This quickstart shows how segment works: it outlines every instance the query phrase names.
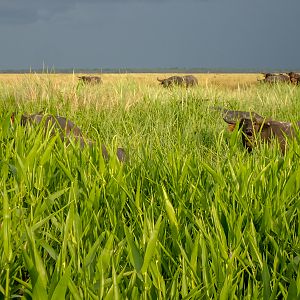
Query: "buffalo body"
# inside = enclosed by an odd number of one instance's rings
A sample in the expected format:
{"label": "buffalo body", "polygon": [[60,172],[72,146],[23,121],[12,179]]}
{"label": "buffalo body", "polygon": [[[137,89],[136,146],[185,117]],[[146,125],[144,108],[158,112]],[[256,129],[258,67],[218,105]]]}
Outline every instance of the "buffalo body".
{"label": "buffalo body", "polygon": [[98,76],[79,76],[79,81],[80,81],[84,83],[95,84],[100,84],[102,83],[102,79]]}
{"label": "buffalo body", "polygon": [[[61,139],[68,144],[70,143],[70,138],[74,138],[76,142],[80,143],[81,148],[88,146],[92,147],[95,143],[89,139],[85,138],[82,133],[81,129],[77,126],[71,121],[64,117],[60,116],[46,115],[39,113],[38,114],[22,115],[21,118],[21,125],[25,126],[27,124],[39,124],[43,123],[47,132],[49,130],[52,137],[58,133]],[[117,148],[117,156],[120,161],[126,161],[126,154],[123,148]],[[102,154],[105,159],[109,158],[108,152],[105,146],[102,143]]]}
{"label": "buffalo body", "polygon": [[290,77],[288,75],[282,74],[265,73],[265,78],[258,81],[265,83],[279,83],[290,82]]}
{"label": "buffalo body", "polygon": [[185,75],[184,77],[183,75],[183,80],[184,84],[188,87],[189,86],[194,86],[198,84],[198,81],[196,77],[192,75]]}
{"label": "buffalo body", "polygon": [[164,79],[161,79],[157,78],[157,79],[161,84],[164,87],[169,87],[174,85],[181,86],[189,87],[190,86],[194,86],[198,84],[198,81],[196,77],[192,75],[186,75],[184,76],[172,76],[168,78]]}

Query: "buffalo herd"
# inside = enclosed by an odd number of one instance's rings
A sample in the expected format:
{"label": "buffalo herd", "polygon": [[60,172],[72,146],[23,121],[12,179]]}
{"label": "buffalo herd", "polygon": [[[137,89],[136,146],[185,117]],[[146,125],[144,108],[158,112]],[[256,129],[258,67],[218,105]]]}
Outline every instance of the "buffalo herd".
{"label": "buffalo herd", "polygon": [[[262,79],[258,79],[259,82],[264,83],[290,83],[298,85],[300,82],[300,73],[290,72],[285,74],[281,73],[280,74],[272,73],[262,73],[265,77]],[[181,76],[175,75],[177,76],[172,76],[167,78],[161,79],[157,78],[157,79],[163,87],[182,86],[186,87],[190,87],[198,85],[198,81],[196,77],[192,75],[187,75]],[[80,83],[87,84],[102,84],[103,82],[100,76],[88,76],[79,76],[78,78]]]}
{"label": "buffalo herd", "polygon": [[[242,133],[242,145],[251,153],[258,141],[265,143],[269,143],[272,141],[277,140],[280,146],[282,153],[285,153],[287,146],[287,139],[290,138],[295,137],[296,132],[300,130],[300,121],[296,122],[295,124],[291,122],[278,121],[263,117],[255,112],[251,112],[228,110],[221,107],[211,107],[211,109],[221,111],[224,120],[228,125],[229,131],[233,131],[237,125]],[[290,83],[298,85],[300,82],[300,74],[294,72],[290,72],[286,74],[263,73],[264,77],[260,82],[265,83]]]}
{"label": "buffalo herd", "polygon": [[[228,110],[221,107],[212,107],[211,109],[217,110],[221,112],[224,120],[228,125],[229,130],[233,131],[237,125],[239,130],[241,128],[243,145],[250,153],[259,140],[268,144],[275,139],[278,141],[282,152],[286,151],[287,137],[293,137],[300,126],[300,122],[296,123],[277,121],[264,117],[254,112]],[[30,124],[38,124],[42,123],[48,133],[49,130],[51,136],[58,134],[63,141],[69,144],[71,136],[82,148],[86,146],[92,147],[96,142],[84,137],[80,128],[76,126],[73,122],[64,117],[41,113],[27,115],[23,114],[19,123],[23,126]],[[192,75],[186,75],[184,76],[173,76],[163,79],[156,78],[163,87],[179,86],[190,87],[197,85],[198,81],[196,77]],[[300,74],[292,72],[285,74],[281,74],[263,73],[265,78],[259,81],[269,83],[274,83],[287,82],[295,84],[299,84],[300,80]],[[80,82],[92,84],[98,84],[102,83],[102,79],[98,76],[79,76]],[[123,148],[117,148],[117,159],[123,163],[126,159],[126,154]],[[105,159],[109,159],[108,151],[102,143],[102,155]],[[11,117],[11,123],[15,122],[14,113]]]}
{"label": "buffalo herd", "polygon": [[[196,77],[192,75],[186,75],[184,76],[172,76],[168,78],[164,79],[161,79],[157,78],[157,79],[161,84],[164,87],[179,86],[183,86],[187,87],[194,86],[198,84],[198,81]],[[89,84],[99,84],[103,83],[101,77],[97,76],[79,76],[78,78],[80,83]]]}
{"label": "buffalo herd", "polygon": [[[298,85],[300,82],[300,74],[294,72],[290,72],[286,74],[279,73],[281,74],[269,73],[261,73],[265,76],[264,77],[263,79],[258,79],[259,82],[266,83],[290,83]],[[173,76],[163,79],[161,79],[157,78],[157,79],[163,87],[180,86],[189,87],[194,86],[198,84],[198,81],[196,77],[192,75],[187,75],[183,76]]]}

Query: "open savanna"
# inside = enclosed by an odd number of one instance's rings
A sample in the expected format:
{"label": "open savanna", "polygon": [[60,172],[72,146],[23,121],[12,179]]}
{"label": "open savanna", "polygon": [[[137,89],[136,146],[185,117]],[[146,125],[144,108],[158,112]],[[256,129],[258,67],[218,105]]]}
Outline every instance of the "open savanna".
{"label": "open savanna", "polygon": [[[298,299],[300,294],[300,242],[299,238],[300,206],[299,198],[300,180],[300,149],[297,138],[290,143],[287,153],[282,155],[277,145],[259,147],[250,155],[241,146],[241,132],[229,133],[219,112],[208,109],[211,105],[240,110],[253,110],[264,116],[280,120],[299,121],[300,88],[292,85],[265,85],[256,83],[261,74],[196,74],[200,85],[189,89],[177,87],[166,89],[160,87],[156,78],[173,74],[101,74],[103,85],[78,85],[77,74],[9,74],[0,76],[0,174],[0,300],[19,296],[28,299],[272,299]],[[95,141],[95,147],[82,149],[74,143],[67,146],[56,137],[52,138],[39,127],[23,127],[18,124],[22,113],[35,113],[40,111],[67,117],[76,123],[87,137]],[[116,148],[122,146],[129,156],[126,163],[119,163],[114,154]],[[106,162],[100,153],[103,142],[110,152],[110,159]],[[11,127],[10,118],[12,112],[16,113],[15,123]]]}

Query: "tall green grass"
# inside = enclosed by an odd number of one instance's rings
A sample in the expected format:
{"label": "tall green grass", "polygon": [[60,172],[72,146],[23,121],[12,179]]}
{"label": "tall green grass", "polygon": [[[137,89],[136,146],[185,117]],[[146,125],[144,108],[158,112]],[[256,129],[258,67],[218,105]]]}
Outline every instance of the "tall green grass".
{"label": "tall green grass", "polygon": [[[254,110],[263,115],[285,120],[300,119],[298,108],[300,89],[288,86],[260,86],[243,87],[231,90],[213,86],[202,86],[189,90],[177,88],[169,90],[128,80],[98,87],[77,87],[75,81],[58,87],[47,77],[35,77],[11,87],[2,85],[0,91],[1,118],[0,135],[0,188],[1,192],[0,215],[0,299],[22,296],[27,299],[279,299],[298,299],[300,292],[299,194],[300,186],[300,146],[293,142],[284,157],[277,146],[261,146],[250,155],[241,146],[240,132],[229,134],[220,115],[208,108],[213,105],[223,105],[229,108],[244,110]],[[80,149],[73,141],[68,147],[57,137],[53,139],[38,127],[24,128],[19,125],[10,126],[10,113],[16,111],[18,121],[22,112],[37,112],[41,110],[70,117],[97,145],[92,149]],[[129,155],[128,163],[119,163],[114,154],[117,146],[123,146]],[[106,145],[110,153],[109,162],[102,159],[101,142]]]}

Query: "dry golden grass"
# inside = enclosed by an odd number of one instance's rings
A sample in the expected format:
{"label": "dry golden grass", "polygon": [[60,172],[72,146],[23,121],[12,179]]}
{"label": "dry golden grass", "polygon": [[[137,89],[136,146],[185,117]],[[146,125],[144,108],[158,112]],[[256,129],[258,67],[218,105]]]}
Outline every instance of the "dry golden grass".
{"label": "dry golden grass", "polygon": [[[198,80],[200,85],[215,85],[223,87],[229,87],[233,88],[242,85],[250,85],[256,83],[257,79],[261,79],[262,75],[253,73],[249,74],[243,73],[226,74],[216,73],[204,73],[202,74],[193,74]],[[51,79],[56,84],[77,84],[78,80],[78,76],[84,75],[86,74],[0,74],[0,82],[7,84],[12,84],[16,85],[21,82],[36,79],[43,79],[47,80]],[[157,73],[129,73],[127,74],[93,74],[93,75],[102,77],[104,83],[114,83],[127,80],[137,82],[135,83],[158,86],[157,78],[164,78],[175,75],[172,73],[163,73],[165,74]],[[181,76],[185,74],[177,74]]]}

